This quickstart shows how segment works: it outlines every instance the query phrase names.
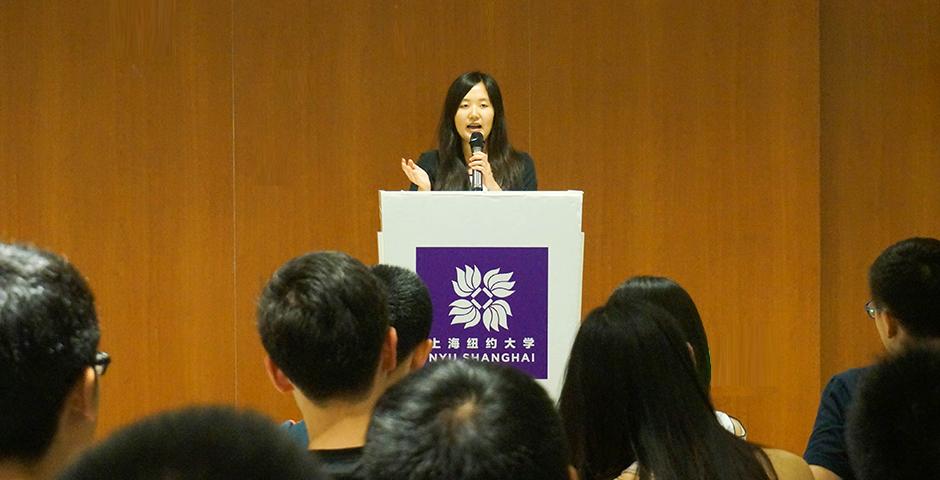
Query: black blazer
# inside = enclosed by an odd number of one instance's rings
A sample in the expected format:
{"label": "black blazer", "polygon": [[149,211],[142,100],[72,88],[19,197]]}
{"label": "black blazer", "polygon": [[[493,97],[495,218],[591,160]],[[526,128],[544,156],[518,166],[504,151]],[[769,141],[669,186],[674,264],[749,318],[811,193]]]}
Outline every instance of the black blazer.
{"label": "black blazer", "polygon": [[[533,191],[537,190],[537,180],[533,159],[525,152],[516,151],[522,161],[523,168],[519,185],[501,186],[505,190]],[[436,177],[439,160],[438,150],[425,151],[420,156],[417,165],[426,171],[433,187]],[[416,191],[418,187],[414,184],[410,184],[410,191]]]}

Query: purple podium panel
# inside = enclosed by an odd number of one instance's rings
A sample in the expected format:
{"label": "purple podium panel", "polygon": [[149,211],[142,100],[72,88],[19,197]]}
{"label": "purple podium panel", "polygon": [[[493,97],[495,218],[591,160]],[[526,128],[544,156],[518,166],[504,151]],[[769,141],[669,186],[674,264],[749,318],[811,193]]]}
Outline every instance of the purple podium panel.
{"label": "purple podium panel", "polygon": [[416,247],[416,271],[428,286],[433,304],[432,342],[431,361],[452,358],[468,358],[511,365],[538,379],[547,379],[548,368],[548,247]]}

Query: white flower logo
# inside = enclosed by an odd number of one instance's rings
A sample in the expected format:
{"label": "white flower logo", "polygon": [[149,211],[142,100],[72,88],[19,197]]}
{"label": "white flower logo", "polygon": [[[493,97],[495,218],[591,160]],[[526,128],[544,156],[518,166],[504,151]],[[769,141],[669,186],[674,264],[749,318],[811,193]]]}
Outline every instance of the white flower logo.
{"label": "white flower logo", "polygon": [[501,329],[508,330],[508,317],[513,315],[508,301],[502,299],[513,295],[515,282],[510,280],[514,272],[501,273],[499,268],[488,271],[482,278],[482,286],[480,271],[476,265],[472,267],[465,265],[464,269],[456,268],[456,280],[452,282],[455,294],[461,297],[450,304],[451,325],[463,324],[465,329],[476,326],[482,320],[484,327],[488,330],[497,331]]}

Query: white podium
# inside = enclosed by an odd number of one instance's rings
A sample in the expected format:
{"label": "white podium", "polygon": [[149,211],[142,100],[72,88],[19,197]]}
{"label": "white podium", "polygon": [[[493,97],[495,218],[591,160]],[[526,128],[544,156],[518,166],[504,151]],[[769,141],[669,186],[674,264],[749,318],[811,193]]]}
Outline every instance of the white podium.
{"label": "white podium", "polygon": [[581,230],[582,192],[381,192],[380,197],[382,231],[378,233],[379,262],[411,268],[427,283],[432,298],[434,314],[431,335],[434,344],[430,361],[448,358],[473,358],[483,361],[509,364],[528,373],[539,381],[555,399],[559,395],[572,342],[580,324],[584,235]]}

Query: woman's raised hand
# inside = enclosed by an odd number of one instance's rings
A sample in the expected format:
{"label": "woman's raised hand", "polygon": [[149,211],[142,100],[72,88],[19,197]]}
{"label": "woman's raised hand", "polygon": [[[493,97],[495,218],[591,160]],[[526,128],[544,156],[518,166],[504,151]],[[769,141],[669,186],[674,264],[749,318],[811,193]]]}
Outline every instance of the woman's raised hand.
{"label": "woman's raised hand", "polygon": [[418,191],[431,191],[431,185],[429,177],[426,171],[414,163],[412,159],[401,158],[401,167],[409,181],[417,186]]}

